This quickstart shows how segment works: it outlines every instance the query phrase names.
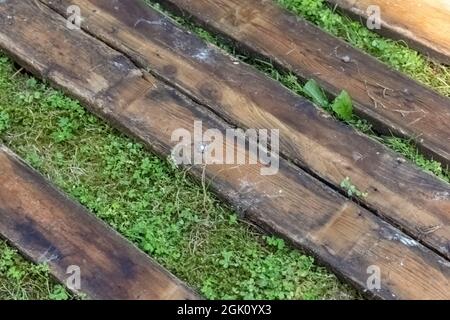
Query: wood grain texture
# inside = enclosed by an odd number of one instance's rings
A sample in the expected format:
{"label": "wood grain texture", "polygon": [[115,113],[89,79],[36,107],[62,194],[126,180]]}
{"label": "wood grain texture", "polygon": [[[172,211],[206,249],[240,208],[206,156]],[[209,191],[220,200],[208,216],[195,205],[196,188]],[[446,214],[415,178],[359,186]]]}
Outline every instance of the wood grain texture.
{"label": "wood grain texture", "polygon": [[78,266],[80,271],[81,289],[76,293],[83,293],[93,299],[198,299],[195,293],[126,240],[83,208],[58,191],[5,147],[0,144],[0,235],[36,263],[48,263],[52,275],[65,284],[70,274],[66,273],[69,266]]}
{"label": "wood grain texture", "polygon": [[[314,256],[336,273],[370,296],[385,299],[424,299],[429,298],[446,299],[450,294],[450,265],[446,259],[442,258],[371,213],[345,198],[299,169],[281,160],[278,174],[271,176],[260,175],[261,165],[220,165],[194,166],[189,170],[199,180],[204,172],[206,179],[213,190],[247,219],[266,230],[280,236]],[[152,79],[148,76],[146,81],[138,79],[106,92],[104,96],[108,101],[121,101],[115,105],[108,104],[112,109],[106,113],[114,116],[113,120],[163,156],[170,154],[175,144],[171,139],[171,133],[181,127],[193,134],[193,121],[203,120],[203,130],[214,129],[224,132],[228,126],[220,119],[156,79]],[[378,265],[381,271],[382,285],[380,290],[366,291],[367,268],[372,265]],[[246,150],[237,146],[234,153],[250,156]],[[224,150],[230,145],[230,141],[224,141]]]}
{"label": "wood grain texture", "polygon": [[84,13],[83,28],[112,46],[124,52],[143,68],[148,68],[159,77],[197,101],[205,105],[225,119],[239,127],[265,129],[275,128],[280,130],[280,149],[283,155],[313,174],[338,188],[347,176],[359,190],[366,191],[369,195],[362,202],[387,220],[393,222],[413,236],[447,257],[450,257],[450,185],[445,183],[414,167],[380,144],[362,135],[334,120],[307,101],[247,65],[237,62],[216,48],[201,41],[197,37],[178,28],[170,20],[138,1],[74,0],[44,1],[63,14],[69,3],[79,5]]}
{"label": "wood grain texture", "polygon": [[[44,179],[25,165],[5,148],[0,148],[0,234],[36,263],[48,262],[52,274],[64,284],[67,278],[66,270],[69,265],[78,265],[81,269],[81,292],[94,299],[194,299],[198,297],[178,280],[119,235],[81,207],[50,186]],[[8,1],[0,5],[0,46],[10,46],[9,51],[30,70],[44,78],[59,84],[63,88],[73,90],[73,94],[90,103],[95,102],[95,95],[119,80],[123,81],[130,75],[120,72],[125,70],[131,74],[140,74],[124,57],[110,50],[100,43],[93,43],[90,38],[78,32],[73,32],[65,39],[60,36],[67,32],[64,19],[49,15],[51,11],[43,7],[38,7],[30,1]],[[80,53],[80,50],[89,50],[89,54]],[[98,72],[90,72],[95,66]]]}
{"label": "wood grain texture", "polygon": [[[279,174],[267,176],[260,175],[261,165],[199,165],[191,167],[190,172],[199,179],[204,173],[212,188],[247,218],[268,230],[283,236],[297,246],[313,254],[337,273],[361,289],[366,288],[368,266],[377,265],[381,272],[381,288],[367,293],[382,299],[450,299],[450,262],[403,233],[288,162],[281,159]],[[122,55],[116,69],[98,67],[97,61],[109,64],[108,57],[119,59],[119,54],[111,49],[91,50],[97,47],[102,48],[101,43],[80,31],[75,33],[56,26],[66,22],[45,8],[41,11],[34,10],[32,1],[14,0],[15,17],[25,17],[32,9],[37,26],[20,22],[0,29],[0,47],[11,55],[17,57],[32,71],[43,76],[75,97],[84,101],[91,101],[87,105],[90,109],[141,140],[149,147],[165,157],[171,154],[176,142],[171,140],[172,131],[183,128],[192,133],[195,120],[202,120],[204,129],[213,128],[223,132],[229,125],[205,108],[148,74],[140,72]],[[87,83],[76,79],[111,79],[111,85],[92,95],[98,83]],[[234,151],[247,157],[253,156],[242,146],[236,145]],[[73,51],[73,45],[76,41],[85,44],[77,51]],[[79,66],[75,59],[83,55],[83,66]],[[0,6],[0,14],[9,13],[8,8]],[[51,35],[55,38],[54,42],[42,41]],[[42,75],[35,66],[48,71]],[[39,30],[37,35],[29,36],[32,30]],[[50,78],[55,69],[60,76]],[[72,73],[78,65],[77,74]],[[311,114],[320,113],[314,109]]]}
{"label": "wood grain texture", "polygon": [[450,65],[450,1],[446,0],[417,0],[406,2],[402,0],[326,0],[331,4],[349,13],[353,16],[367,22],[368,14],[368,8],[374,5],[379,7],[381,11],[381,29],[375,29],[374,31],[394,38],[406,41],[408,45],[441,62]]}
{"label": "wood grain texture", "polygon": [[356,113],[371,122],[376,130],[387,135],[393,134],[412,139],[423,152],[446,165],[450,164],[450,100],[421,85],[402,74],[392,70],[382,63],[323,31],[310,23],[278,7],[273,1],[260,0],[158,0],[161,4],[198,22],[207,28],[224,36],[251,53],[268,58],[281,68],[292,72],[304,80],[315,79],[329,93],[334,97],[344,89],[350,94],[354,102]]}

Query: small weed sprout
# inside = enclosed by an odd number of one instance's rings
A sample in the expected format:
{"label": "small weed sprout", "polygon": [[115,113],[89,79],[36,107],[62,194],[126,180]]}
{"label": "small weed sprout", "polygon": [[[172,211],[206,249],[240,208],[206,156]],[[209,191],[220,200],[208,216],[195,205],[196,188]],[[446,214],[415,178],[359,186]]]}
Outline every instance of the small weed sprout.
{"label": "small weed sprout", "polygon": [[351,197],[365,198],[369,195],[368,194],[367,192],[361,192],[356,186],[352,184],[351,179],[348,177],[347,177],[341,182],[340,186],[346,191],[348,196]]}

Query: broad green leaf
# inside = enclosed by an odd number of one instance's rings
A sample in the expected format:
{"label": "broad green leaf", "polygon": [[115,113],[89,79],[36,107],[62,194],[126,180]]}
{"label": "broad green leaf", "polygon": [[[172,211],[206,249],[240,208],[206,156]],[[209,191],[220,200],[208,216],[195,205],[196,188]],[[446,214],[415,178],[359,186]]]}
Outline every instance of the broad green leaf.
{"label": "broad green leaf", "polygon": [[304,93],[314,100],[313,101],[313,102],[324,108],[328,107],[329,103],[329,102],[323,91],[315,80],[311,79],[305,85],[303,89]]}
{"label": "broad green leaf", "polygon": [[340,119],[345,120],[351,120],[353,112],[353,106],[351,98],[348,93],[344,90],[340,94],[334,101],[332,105],[332,109]]}

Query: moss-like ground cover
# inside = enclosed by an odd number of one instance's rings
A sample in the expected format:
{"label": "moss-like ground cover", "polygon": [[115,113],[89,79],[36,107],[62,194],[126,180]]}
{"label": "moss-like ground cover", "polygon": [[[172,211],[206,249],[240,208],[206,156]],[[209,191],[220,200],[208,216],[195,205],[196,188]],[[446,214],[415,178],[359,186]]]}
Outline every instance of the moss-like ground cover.
{"label": "moss-like ground cover", "polygon": [[[280,239],[265,236],[239,220],[234,213],[182,172],[144,149],[142,145],[126,137],[89,113],[77,102],[31,77],[20,72],[8,58],[0,53],[0,139],[61,188],[135,243],[178,276],[196,288],[207,298],[288,298],[311,299],[329,298],[333,299],[358,297],[355,292],[339,282],[334,276],[315,264],[313,259],[289,247]],[[450,96],[450,69],[433,62],[402,44],[382,37],[366,29],[359,23],[337,13],[322,0],[275,0],[282,6],[383,61],[391,67],[406,74],[446,96]],[[0,242],[0,299],[66,299],[72,297],[48,275],[47,266],[37,266],[25,260],[5,242]],[[303,84],[293,75],[278,71],[269,61],[258,60],[236,50],[208,32],[181,19],[174,17],[182,25],[281,82],[291,90],[304,95]],[[449,172],[438,163],[422,156],[410,142],[394,137],[380,137],[371,131],[370,124],[355,117],[347,123],[372,136],[406,157],[425,170],[449,182]]]}
{"label": "moss-like ground cover", "polygon": [[[288,246],[280,239],[263,235],[244,222],[239,221],[235,214],[201,186],[187,177],[187,173],[171,166],[170,162],[160,158],[145,150],[142,145],[123,135],[88,112],[76,101],[23,73],[17,73],[17,69],[9,59],[0,55],[0,140],[50,180],[153,257],[160,263],[196,289],[207,298],[289,299],[354,298],[355,293],[337,280],[335,276],[315,264],[313,259]],[[44,288],[49,280],[45,278],[36,285],[36,292],[29,295],[45,298],[37,292],[45,292]],[[29,265],[20,265],[16,266],[25,273]]]}
{"label": "moss-like ground cover", "polygon": [[[326,31],[349,42],[354,46],[377,58],[391,67],[407,74],[414,79],[430,87],[443,95],[450,96],[450,67],[441,65],[427,59],[422,55],[398,42],[384,38],[367,29],[363,25],[335,12],[321,0],[273,0],[294,13],[314,23]],[[175,15],[161,7],[157,0],[143,0],[150,6],[172,18],[174,22],[191,31],[207,42],[211,43],[244,62],[253,66],[279,82],[292,91],[307,98],[329,112],[338,119],[339,118],[328,105],[320,105],[305,92],[305,83],[292,73],[277,69],[271,61],[257,58],[236,48],[229,42],[182,17]],[[419,167],[445,181],[450,183],[450,170],[439,162],[428,158],[421,154],[412,141],[394,136],[382,136],[373,131],[371,125],[368,121],[353,114],[345,122],[361,132],[382,143],[406,158]]]}

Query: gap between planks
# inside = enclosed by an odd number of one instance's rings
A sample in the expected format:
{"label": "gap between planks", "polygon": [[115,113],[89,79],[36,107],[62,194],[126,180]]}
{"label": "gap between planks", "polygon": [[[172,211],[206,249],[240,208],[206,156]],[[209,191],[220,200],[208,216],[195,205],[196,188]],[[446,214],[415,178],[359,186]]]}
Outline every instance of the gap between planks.
{"label": "gap between planks", "polygon": [[[259,173],[260,166],[194,166],[191,171],[198,179],[205,173],[215,191],[241,212],[245,212],[248,219],[267,230],[277,233],[316,257],[360,289],[366,288],[367,267],[376,264],[382,269],[383,287],[366,294],[385,299],[424,299],[428,298],[445,299],[450,297],[449,283],[450,271],[449,262],[363,208],[345,198],[291,164],[281,159],[279,175],[262,177]],[[195,119],[202,119],[205,128],[217,128],[223,131],[227,126],[221,119],[175,90],[148,75],[146,80],[138,69],[125,57],[83,32],[70,32],[65,27],[66,20],[46,8],[38,13],[30,3],[22,1],[9,1],[14,3],[14,7],[0,6],[0,10],[5,14],[13,10],[17,23],[8,25],[0,33],[0,47],[38,76],[45,75],[46,79],[85,103],[89,109],[136,137],[162,156],[169,156],[174,144],[171,140],[171,133],[182,126],[191,130]],[[31,15],[38,17],[27,23],[22,22]],[[238,146],[235,152],[248,153]],[[33,34],[30,30],[40,30]]]}
{"label": "gap between planks", "polygon": [[[137,1],[118,1],[114,3],[102,0],[77,0],[69,2],[80,6],[82,12],[89,12],[82,25],[87,32],[128,56],[141,68],[150,69],[153,74],[234,125],[243,128],[280,128],[280,151],[283,156],[336,189],[340,189],[341,182],[347,177],[361,190],[368,193],[367,198],[357,200],[373,212],[447,258],[450,256],[450,185],[436,178],[405,161],[400,161],[398,155],[379,143],[330,118],[327,114],[317,109],[307,100],[297,95],[245,64],[235,64],[235,60],[212,45],[207,45],[197,37],[180,29],[170,19]],[[40,0],[64,15],[69,0],[61,0],[57,3],[46,0]],[[149,23],[135,23],[145,20]],[[216,0],[217,4],[225,0]]]}
{"label": "gap between planks", "polygon": [[403,40],[410,46],[416,49],[424,54],[445,64],[450,65],[450,23],[449,19],[450,13],[450,3],[446,0],[416,0],[412,1],[406,5],[404,0],[361,0],[357,1],[343,0],[327,0],[334,8],[338,8],[353,17],[361,21],[365,26],[370,14],[375,12],[370,8],[378,7],[380,28],[376,28],[372,30],[384,36],[388,36],[397,40]]}
{"label": "gap between planks", "polygon": [[360,116],[369,120],[379,133],[389,135],[393,134],[413,140],[420,150],[446,166],[450,166],[450,146],[448,138],[450,134],[450,100],[427,88],[399,72],[392,70],[387,66],[343,41],[323,31],[309,22],[282,9],[271,1],[259,0],[197,0],[193,1],[179,0],[155,0],[164,7],[183,16],[228,39],[246,51],[268,59],[281,69],[295,74],[304,80],[315,79],[331,96],[336,96],[344,89],[349,93],[353,100],[356,112]]}
{"label": "gap between planks", "polygon": [[35,263],[47,263],[51,274],[66,286],[71,275],[79,277],[79,288],[68,288],[77,294],[84,294],[91,299],[147,299],[155,300],[180,299],[199,299],[196,293],[100,220],[55,188],[40,175],[4,146],[0,144],[0,174],[1,178],[0,195],[0,233],[7,241]]}

